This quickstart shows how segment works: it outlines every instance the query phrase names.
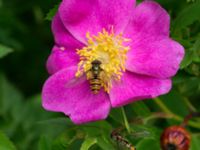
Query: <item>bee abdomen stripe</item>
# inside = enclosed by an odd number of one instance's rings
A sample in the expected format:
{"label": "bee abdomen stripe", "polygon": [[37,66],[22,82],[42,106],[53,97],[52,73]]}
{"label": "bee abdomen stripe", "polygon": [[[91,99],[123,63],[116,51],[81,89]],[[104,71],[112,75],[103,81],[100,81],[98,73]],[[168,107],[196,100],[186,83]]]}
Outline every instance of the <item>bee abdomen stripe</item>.
{"label": "bee abdomen stripe", "polygon": [[94,90],[98,90],[102,87],[98,86],[91,86],[91,89]]}
{"label": "bee abdomen stripe", "polygon": [[100,80],[96,79],[92,79],[91,81],[90,79],[90,84],[96,84],[101,85],[101,84]]}
{"label": "bee abdomen stripe", "polygon": [[101,83],[99,82],[90,82],[91,85],[101,85]]}

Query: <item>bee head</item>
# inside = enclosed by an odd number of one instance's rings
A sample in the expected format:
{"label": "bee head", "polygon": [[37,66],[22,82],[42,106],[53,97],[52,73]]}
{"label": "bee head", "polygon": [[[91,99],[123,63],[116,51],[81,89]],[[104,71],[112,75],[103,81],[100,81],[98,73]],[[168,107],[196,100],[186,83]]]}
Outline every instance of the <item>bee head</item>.
{"label": "bee head", "polygon": [[97,60],[95,60],[90,63],[93,65],[101,65],[101,61]]}

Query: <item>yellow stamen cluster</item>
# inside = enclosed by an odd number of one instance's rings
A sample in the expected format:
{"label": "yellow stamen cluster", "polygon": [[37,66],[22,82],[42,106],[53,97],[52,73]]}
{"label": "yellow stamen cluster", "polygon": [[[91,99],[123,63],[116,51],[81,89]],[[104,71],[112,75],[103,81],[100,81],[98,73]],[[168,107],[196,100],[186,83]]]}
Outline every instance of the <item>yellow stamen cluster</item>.
{"label": "yellow stamen cluster", "polygon": [[86,36],[88,40],[87,46],[79,50],[77,50],[77,53],[80,57],[80,61],[78,65],[78,70],[76,73],[76,77],[80,77],[83,73],[86,73],[88,79],[92,78],[91,77],[88,72],[91,69],[92,65],[91,63],[95,60],[99,60],[101,63],[102,75],[103,73],[102,80],[102,86],[104,87],[105,91],[109,92],[109,90],[111,87],[111,81],[114,80],[120,80],[123,72],[125,71],[125,62],[127,58],[126,54],[130,47],[122,45],[126,42],[131,41],[128,39],[123,37],[122,34],[115,35],[112,28],[109,34],[104,28],[101,33],[100,31],[97,35],[94,35],[91,36],[89,32],[86,35]]}

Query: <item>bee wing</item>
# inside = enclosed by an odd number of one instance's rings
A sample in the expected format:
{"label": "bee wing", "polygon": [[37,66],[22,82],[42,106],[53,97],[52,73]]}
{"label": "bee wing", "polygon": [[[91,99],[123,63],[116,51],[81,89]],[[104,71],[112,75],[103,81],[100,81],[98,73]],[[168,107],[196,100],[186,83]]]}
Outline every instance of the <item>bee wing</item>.
{"label": "bee wing", "polygon": [[135,137],[133,138],[139,138],[148,137],[152,134],[148,131],[136,131],[130,134],[133,136]]}
{"label": "bee wing", "polygon": [[79,77],[75,77],[67,82],[65,86],[67,88],[72,88],[79,84],[83,83],[86,79],[85,75],[84,74]]}

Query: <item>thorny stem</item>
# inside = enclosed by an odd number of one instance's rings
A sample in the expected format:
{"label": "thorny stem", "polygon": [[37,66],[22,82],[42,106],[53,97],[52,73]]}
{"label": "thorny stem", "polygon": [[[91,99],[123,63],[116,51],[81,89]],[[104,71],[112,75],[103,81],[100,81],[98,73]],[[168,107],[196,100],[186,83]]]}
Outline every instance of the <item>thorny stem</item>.
{"label": "thorny stem", "polygon": [[193,112],[191,113],[184,118],[184,120],[181,125],[184,127],[188,124],[189,120],[193,118],[194,117],[200,117],[200,113],[198,112]]}
{"label": "thorny stem", "polygon": [[[160,108],[162,111],[172,116],[172,120],[173,119],[177,121],[183,122],[184,119],[181,117],[175,114],[169,110],[159,98],[155,98],[154,101]],[[199,122],[189,121],[188,124],[189,126],[200,129],[200,123]]]}
{"label": "thorny stem", "polygon": [[130,134],[131,132],[130,128],[126,115],[124,108],[125,107],[121,107],[122,115],[123,115],[124,123],[128,133]]}

